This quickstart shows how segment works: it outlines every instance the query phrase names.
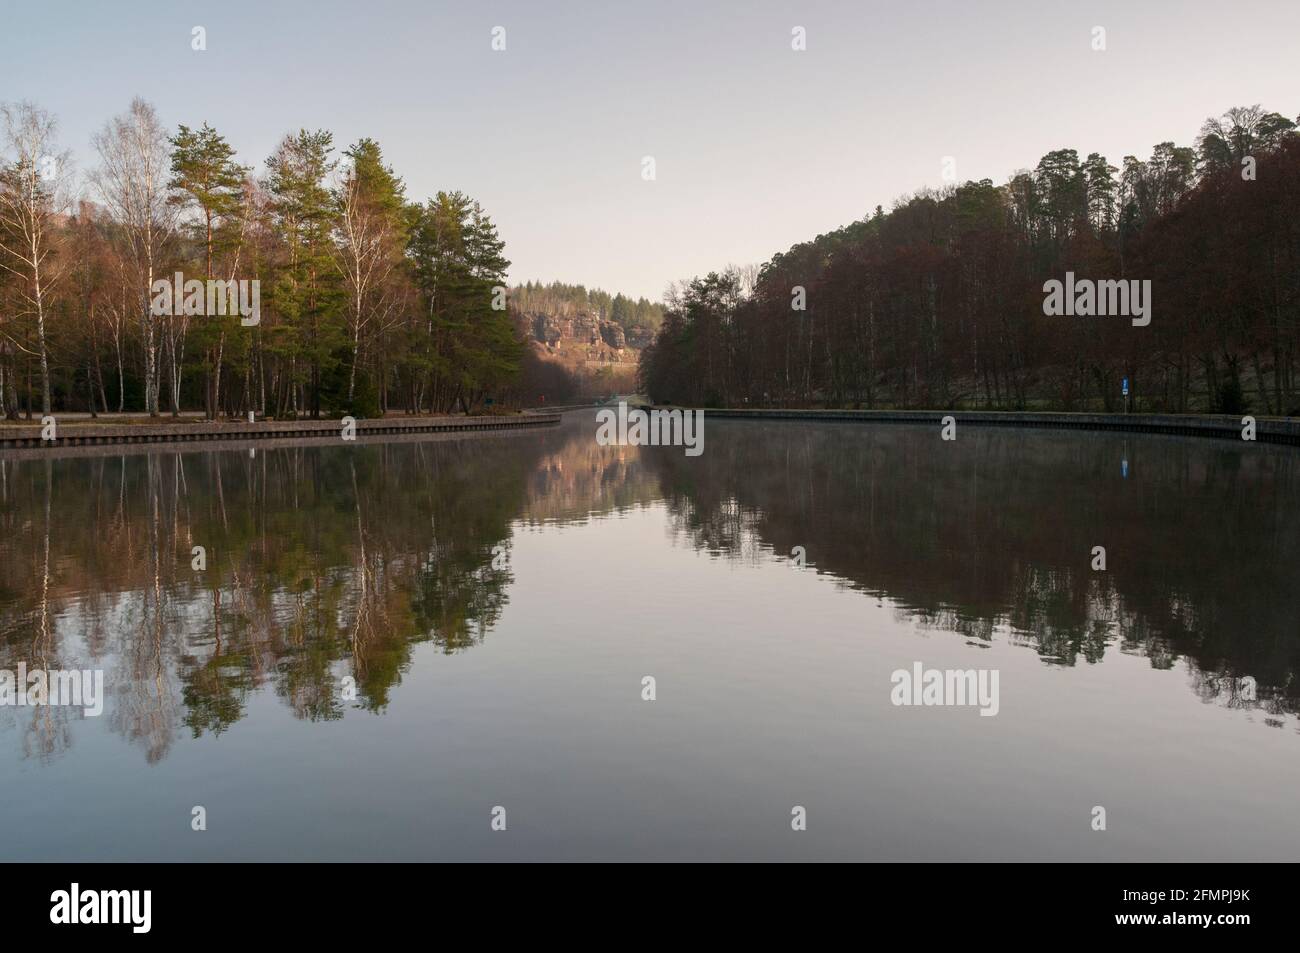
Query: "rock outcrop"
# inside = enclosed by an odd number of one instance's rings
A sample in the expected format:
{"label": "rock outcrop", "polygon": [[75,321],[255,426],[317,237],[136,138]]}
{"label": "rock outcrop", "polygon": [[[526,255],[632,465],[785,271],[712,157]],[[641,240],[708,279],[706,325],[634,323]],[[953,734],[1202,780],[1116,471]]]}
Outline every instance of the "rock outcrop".
{"label": "rock outcrop", "polygon": [[652,339],[652,331],[638,328],[629,334],[616,322],[600,318],[599,314],[589,311],[579,311],[572,314],[524,313],[515,317],[524,335],[546,356],[572,366],[587,364],[637,364],[641,349]]}

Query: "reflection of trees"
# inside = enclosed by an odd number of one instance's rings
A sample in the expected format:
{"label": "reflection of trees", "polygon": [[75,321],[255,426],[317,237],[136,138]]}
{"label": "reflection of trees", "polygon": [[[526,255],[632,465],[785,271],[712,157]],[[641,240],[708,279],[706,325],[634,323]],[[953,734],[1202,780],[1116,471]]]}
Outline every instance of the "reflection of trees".
{"label": "reflection of trees", "polygon": [[657,480],[646,470],[637,447],[599,446],[593,438],[595,426],[594,419],[579,418],[568,441],[543,457],[533,470],[529,480],[528,504],[521,518],[531,523],[557,522],[579,522],[592,515],[651,503],[658,498]]}
{"label": "reflection of trees", "polygon": [[[1154,667],[1168,668],[1184,657],[1193,665],[1199,695],[1241,705],[1221,687],[1249,674],[1259,681],[1259,707],[1274,711],[1299,711],[1300,593],[1292,580],[1300,557],[1300,470],[1293,450],[1194,441],[969,429],[954,444],[943,445],[930,429],[747,422],[711,424],[707,452],[693,461],[672,449],[646,451],[641,458],[659,476],[678,527],[702,548],[748,559],[745,548],[760,545],[786,557],[795,545],[806,547],[808,565],[874,595],[886,595],[917,623],[986,641],[998,630],[1036,650],[1051,665],[1099,661],[1110,647],[1147,657]],[[1106,546],[1109,572],[1093,573],[1088,563],[1092,545]],[[1130,480],[1119,476],[1120,453],[1133,461]]]}
{"label": "reflection of trees", "polygon": [[[269,686],[302,719],[337,719],[348,704],[380,711],[409,665],[415,644],[429,641],[452,653],[481,641],[505,608],[510,572],[491,568],[494,546],[507,546],[511,523],[525,508],[532,468],[540,456],[564,443],[565,435],[556,433],[500,438],[265,450],[251,456],[233,452],[173,453],[0,463],[0,664],[62,667],[57,652],[82,650],[106,670],[107,718],[115,730],[144,747],[151,761],[164,757],[178,727],[196,734],[221,731],[242,718],[252,693]],[[10,709],[46,718],[31,749],[55,750],[61,709]],[[191,547],[206,547],[207,570],[191,570]],[[357,701],[345,700],[342,679],[355,678]]]}
{"label": "reflection of trees", "polygon": [[[43,476],[43,500],[41,524],[39,599],[38,621],[29,653],[33,666],[46,671],[64,667],[57,656],[57,647],[51,629],[49,594],[51,574],[50,560],[52,503],[53,491],[52,484],[53,474],[51,462],[46,459]],[[53,757],[67,747],[70,741],[68,727],[68,709],[61,707],[42,706],[18,711],[28,718],[23,747],[25,756],[35,756],[43,760]]]}
{"label": "reflection of trees", "polygon": [[[512,522],[585,519],[594,512],[651,501],[655,491],[633,448],[598,448],[584,427],[503,437],[330,447],[300,447],[242,452],[165,453],[24,461],[0,459],[0,665],[63,668],[80,656],[105,669],[107,719],[114,730],[143,747],[150,762],[164,758],[178,730],[218,733],[242,718],[252,695],[268,687],[302,719],[338,719],[349,704],[380,712],[411,662],[414,645],[428,641],[449,654],[479,643],[497,621],[506,604],[511,571],[491,568],[496,546],[508,551]],[[34,719],[26,735],[28,753],[49,756],[68,746],[67,709],[46,707],[14,710]],[[207,570],[191,570],[191,548],[205,546]],[[343,676],[355,678],[356,702],[345,698]]]}
{"label": "reflection of trees", "polygon": [[[1129,441],[1130,480],[1118,477],[1120,438],[970,429],[943,449],[929,430],[715,422],[703,457],[688,459],[676,448],[598,447],[587,421],[562,430],[496,438],[229,452],[0,461],[0,667],[105,668],[108,723],[158,761],[179,731],[219,733],[243,717],[252,695],[268,688],[302,719],[335,720],[350,705],[382,711],[422,642],[451,654],[481,642],[505,609],[511,572],[492,568],[494,547],[508,548],[513,524],[576,521],[667,496],[674,521],[699,547],[751,561],[805,546],[809,567],[892,603],[919,624],[987,643],[996,633],[1034,649],[1050,665],[1097,661],[1115,649],[1143,656],[1160,669],[1190,659],[1192,687],[1205,700],[1280,716],[1298,709],[1300,591],[1291,582],[1300,548],[1296,461],[1291,450],[1169,440]],[[70,743],[66,708],[0,709],[0,720],[18,717],[29,756],[53,757]],[[1106,545],[1110,572],[1088,571],[1091,546]],[[206,547],[207,571],[189,568],[194,545]],[[1242,697],[1244,675],[1258,679],[1258,701]],[[355,678],[357,701],[344,697],[342,677]]]}
{"label": "reflection of trees", "polygon": [[[142,746],[150,763],[163,759],[170,748],[177,719],[175,695],[175,664],[177,648],[168,638],[173,614],[184,609],[171,598],[176,572],[168,547],[175,530],[177,499],[174,486],[168,487],[168,470],[174,481],[176,460],[150,456],[136,459],[137,471],[130,474],[124,464],[118,471],[107,470],[98,459],[91,476],[92,491],[85,487],[65,488],[68,492],[103,492],[105,509],[112,507],[102,538],[97,525],[60,520],[66,534],[65,551],[79,552],[81,542],[95,550],[94,565],[107,568],[120,559],[122,569],[130,573],[130,581],[115,592],[105,592],[93,605],[95,631],[106,635],[90,645],[94,657],[108,656],[105,667],[106,716],[115,730]],[[74,590],[88,583],[70,567],[66,585]],[[61,490],[57,497],[62,502],[66,494]]]}

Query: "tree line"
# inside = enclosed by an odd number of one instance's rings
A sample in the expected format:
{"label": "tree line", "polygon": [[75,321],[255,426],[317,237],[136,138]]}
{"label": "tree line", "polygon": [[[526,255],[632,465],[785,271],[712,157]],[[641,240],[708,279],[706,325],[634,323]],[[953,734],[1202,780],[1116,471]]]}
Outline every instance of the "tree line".
{"label": "tree line", "polygon": [[[1174,412],[1300,414],[1295,369],[1300,333],[1300,141],[1295,121],[1252,105],[1206,121],[1193,147],[1162,141],[1146,161],[1127,155],[1118,169],[1099,154],[1058,149],[998,187],[989,179],[928,190],[777,255],[756,269],[727,268],[680,284],[670,291],[665,320],[640,365],[641,386],[654,400],[712,406],[740,405],[1119,410],[1126,378],[1134,409]],[[1126,318],[1044,315],[1044,284],[1068,273],[1095,280],[1151,280],[1153,319],[1149,327],[1133,327]]]}
{"label": "tree line", "polygon": [[[71,410],[164,413],[201,408],[210,417],[251,412],[278,417],[465,411],[535,399],[540,388],[565,386],[525,346],[506,309],[504,243],[482,205],[459,191],[441,191],[425,201],[412,201],[375,141],[364,137],[338,153],[330,131],[302,129],[283,138],[258,174],[241,162],[226,137],[207,124],[166,128],[151,105],[138,98],[92,138],[97,162],[85,177],[74,173],[69,153],[59,150],[56,119],[34,103],[4,105],[0,173],[0,416]],[[255,324],[235,314],[153,313],[151,287],[179,272],[188,281],[258,281],[261,307]]]}
{"label": "tree line", "polygon": [[556,281],[549,284],[530,281],[510,289],[510,304],[520,312],[536,312],[564,316],[570,316],[582,311],[594,311],[601,319],[614,321],[626,331],[637,329],[655,330],[662,324],[664,309],[662,303],[650,301],[644,297],[634,299],[619,292],[613,295],[599,288],[588,289],[582,285],[572,285]]}

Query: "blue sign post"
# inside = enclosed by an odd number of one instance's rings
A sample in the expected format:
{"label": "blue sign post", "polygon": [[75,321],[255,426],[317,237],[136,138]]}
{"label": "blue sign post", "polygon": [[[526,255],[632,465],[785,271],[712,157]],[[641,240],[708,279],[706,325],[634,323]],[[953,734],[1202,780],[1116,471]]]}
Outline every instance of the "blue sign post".
{"label": "blue sign post", "polygon": [[1122,378],[1122,392],[1124,399],[1124,412],[1128,414],[1128,405],[1129,385],[1127,377]]}

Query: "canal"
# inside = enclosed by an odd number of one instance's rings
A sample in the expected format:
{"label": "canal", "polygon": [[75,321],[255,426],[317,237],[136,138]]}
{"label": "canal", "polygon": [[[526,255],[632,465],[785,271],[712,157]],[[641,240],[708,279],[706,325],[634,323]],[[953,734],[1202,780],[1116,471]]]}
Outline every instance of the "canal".
{"label": "canal", "polygon": [[[1169,436],[966,427],[948,442],[931,425],[705,419],[705,448],[600,446],[594,411],[577,411],[550,429],[324,446],[102,448],[103,454],[0,456],[0,671],[103,672],[103,709],[22,703],[0,678],[0,855],[5,861],[370,859],[1293,860],[1300,852],[1294,795],[1300,790],[1300,453],[1293,447]],[[928,698],[917,684],[929,673],[970,673],[997,706],[952,698],[952,678]]]}

